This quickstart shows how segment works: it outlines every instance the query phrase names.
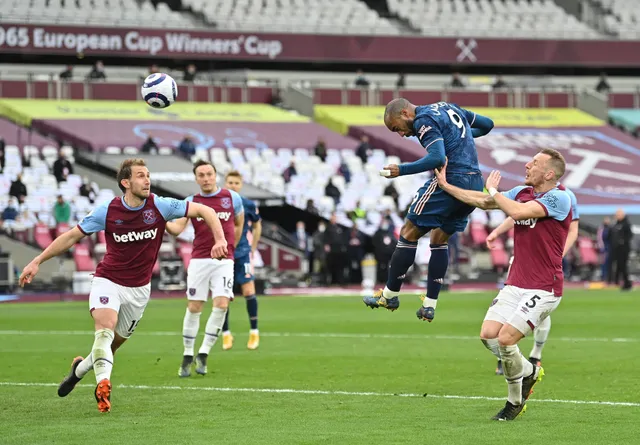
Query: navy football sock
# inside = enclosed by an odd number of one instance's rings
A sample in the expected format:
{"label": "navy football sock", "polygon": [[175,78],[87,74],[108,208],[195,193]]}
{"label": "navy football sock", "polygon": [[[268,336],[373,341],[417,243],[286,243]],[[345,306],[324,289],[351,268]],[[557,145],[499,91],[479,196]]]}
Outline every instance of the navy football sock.
{"label": "navy football sock", "polygon": [[433,303],[428,305],[431,307],[435,307],[435,303],[433,300],[437,300],[442,286],[444,283],[444,279],[448,266],[449,261],[448,244],[430,244],[431,254],[428,266],[427,295],[427,299],[425,299],[425,303]]}
{"label": "navy football sock", "polygon": [[227,310],[223,325],[222,330],[222,332],[226,332],[229,331],[229,315],[230,307],[228,307]]}
{"label": "navy football sock", "polygon": [[407,271],[414,264],[417,246],[417,242],[408,241],[401,236],[397,244],[391,259],[389,269],[388,279],[385,287],[390,291],[396,293],[400,291],[403,282]]}
{"label": "navy football sock", "polygon": [[250,324],[250,329],[254,330],[258,329],[258,304],[257,300],[256,295],[253,295],[245,297],[247,310],[249,316]]}

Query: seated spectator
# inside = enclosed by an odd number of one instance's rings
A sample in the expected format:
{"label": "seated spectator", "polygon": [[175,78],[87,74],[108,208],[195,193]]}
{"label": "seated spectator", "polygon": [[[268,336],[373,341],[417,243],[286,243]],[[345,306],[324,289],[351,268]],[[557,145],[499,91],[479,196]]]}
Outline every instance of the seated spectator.
{"label": "seated spectator", "polygon": [[406,74],[404,73],[399,73],[398,76],[398,78],[396,82],[396,87],[397,89],[401,89],[406,87]]}
{"label": "seated spectator", "polygon": [[361,204],[359,200],[358,200],[352,213],[352,217],[351,217],[354,222],[359,219],[366,219],[367,215],[367,212],[361,206]]}
{"label": "seated spectator", "polygon": [[339,203],[341,195],[340,190],[333,183],[333,181],[331,177],[325,189],[325,195],[330,197],[334,199],[336,205]]}
{"label": "seated spectator", "polygon": [[12,197],[9,201],[7,205],[0,216],[0,228],[5,229],[11,229],[15,223],[18,216],[19,215],[18,202],[16,198]]}
{"label": "seated spectator", "polygon": [[493,89],[499,89],[506,88],[508,85],[504,80],[502,76],[500,74],[496,79],[493,85],[492,86]]}
{"label": "seated spectator", "polygon": [[99,60],[94,65],[87,77],[92,80],[106,80],[106,74],[104,70],[104,66],[103,62]]}
{"label": "seated spectator", "polygon": [[354,84],[359,87],[367,87],[370,85],[370,81],[366,78],[363,71],[361,70],[357,70],[356,74],[356,78]]}
{"label": "seated spectator", "polygon": [[369,141],[369,137],[366,135],[362,135],[360,139],[361,141],[359,145],[356,150],[356,156],[360,158],[363,164],[366,164],[368,157],[372,155],[372,150]]}
{"label": "seated spectator", "polygon": [[147,139],[141,147],[140,151],[143,153],[153,153],[153,154],[157,153],[158,149],[158,147],[153,138],[152,135],[148,135]]}
{"label": "seated spectator", "polygon": [[67,65],[66,69],[59,74],[59,76],[60,80],[71,81],[73,77],[73,66],[71,65]]}
{"label": "seated spectator", "polygon": [[54,206],[52,211],[54,219],[56,224],[68,224],[71,219],[71,207],[69,203],[65,201],[63,195],[58,195],[57,200]]}
{"label": "seated spectator", "polygon": [[459,73],[453,73],[451,81],[450,86],[454,88],[464,88],[465,86],[463,82]]}
{"label": "seated spectator", "polygon": [[597,84],[595,88],[596,91],[603,94],[608,93],[611,91],[611,87],[609,83],[608,82],[606,73],[602,72],[600,76],[599,82]]}
{"label": "seated spectator", "polygon": [[318,209],[317,208],[314,203],[313,199],[308,199],[305,210],[313,214],[318,215],[319,213]]}
{"label": "seated spectator", "polygon": [[317,143],[315,147],[315,155],[319,157],[324,162],[326,161],[327,153],[327,149],[326,144],[323,138],[319,138]]}
{"label": "seated spectator", "polygon": [[96,196],[96,192],[91,185],[89,178],[85,176],[83,179],[83,182],[79,188],[79,192],[80,196],[87,197],[92,204],[94,203]]}
{"label": "seated spectator", "polygon": [[284,176],[285,183],[289,183],[291,180],[293,176],[297,175],[297,171],[295,165],[295,163],[292,159],[289,166],[287,167],[283,173],[283,178]]}
{"label": "seated spectator", "polygon": [[347,164],[342,160],[340,165],[338,169],[338,173],[344,177],[346,183],[350,183],[351,177],[351,172]]}
{"label": "seated spectator", "polygon": [[19,200],[22,195],[22,197],[27,196],[27,190],[26,186],[22,181],[22,175],[21,173],[17,175],[16,180],[12,182],[9,191],[9,195],[14,197]]}
{"label": "seated spectator", "polygon": [[53,175],[55,176],[58,183],[66,181],[67,176],[74,173],[73,167],[60,150],[58,159],[54,162],[53,167]]}
{"label": "seated spectator", "polygon": [[183,79],[186,82],[192,82],[196,80],[197,70],[195,65],[194,64],[190,64],[185,68],[184,72]]}
{"label": "seated spectator", "polygon": [[389,185],[385,188],[383,192],[384,196],[388,196],[392,197],[396,205],[396,208],[399,207],[399,193],[395,187],[393,182],[389,182]]}
{"label": "seated spectator", "polygon": [[196,146],[191,137],[187,135],[180,143],[178,147],[180,153],[189,160],[191,156],[195,155],[196,151]]}

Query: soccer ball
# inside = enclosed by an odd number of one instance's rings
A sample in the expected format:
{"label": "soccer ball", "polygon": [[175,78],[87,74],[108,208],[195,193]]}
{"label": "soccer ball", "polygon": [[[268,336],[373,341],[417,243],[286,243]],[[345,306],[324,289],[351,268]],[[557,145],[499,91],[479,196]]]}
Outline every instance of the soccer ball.
{"label": "soccer ball", "polygon": [[165,108],[170,106],[177,99],[177,88],[175,80],[169,75],[162,73],[155,73],[150,75],[145,79],[141,89],[142,97],[149,106],[156,108]]}

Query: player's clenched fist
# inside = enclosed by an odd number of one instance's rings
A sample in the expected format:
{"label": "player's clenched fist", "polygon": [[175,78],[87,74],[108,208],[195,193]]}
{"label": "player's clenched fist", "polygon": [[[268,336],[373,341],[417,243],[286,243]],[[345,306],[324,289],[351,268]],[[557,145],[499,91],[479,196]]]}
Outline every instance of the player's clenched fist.
{"label": "player's clenched fist", "polygon": [[215,259],[223,259],[227,257],[228,253],[227,244],[226,240],[222,239],[223,240],[217,240],[213,246],[211,250],[211,257]]}
{"label": "player's clenched fist", "polygon": [[39,266],[37,262],[33,261],[27,265],[23,270],[19,278],[19,284],[22,288],[26,284],[30,284],[33,278],[35,277],[39,270]]}

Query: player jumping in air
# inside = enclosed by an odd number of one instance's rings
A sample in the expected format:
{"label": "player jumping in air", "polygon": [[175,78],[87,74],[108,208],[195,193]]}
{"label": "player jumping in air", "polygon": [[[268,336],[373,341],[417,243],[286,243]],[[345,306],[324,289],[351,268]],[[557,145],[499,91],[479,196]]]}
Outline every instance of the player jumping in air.
{"label": "player jumping in air", "polygon": [[[448,180],[460,188],[479,192],[483,190],[483,179],[480,172],[474,138],[488,134],[494,126],[492,120],[449,103],[443,102],[417,107],[405,99],[399,98],[391,101],[386,107],[384,119],[387,128],[403,137],[416,136],[427,151],[426,156],[414,162],[387,166],[388,177],[415,174],[442,167],[448,157],[449,163]],[[455,199],[439,187],[434,177],[417,192],[411,204],[395,250],[391,259],[388,278],[385,288],[378,291],[371,297],[364,297],[363,302],[371,308],[383,307],[393,311],[399,307],[399,293],[407,271],[414,262],[419,238],[431,231],[430,240],[431,255],[428,268],[427,293],[417,314],[419,319],[431,322],[434,318],[438,296],[441,289],[449,262],[448,253],[448,239],[453,233],[464,231],[468,221],[468,216],[475,208]]]}
{"label": "player jumping in air", "polygon": [[[551,317],[547,316],[534,331],[534,344],[529,356],[529,360],[533,365],[541,366],[542,351],[549,335],[551,326]],[[575,243],[577,239],[579,230],[579,214],[577,206],[577,199],[572,191],[561,184],[558,184],[558,188],[567,192],[571,199],[572,220],[563,253],[563,258]],[[493,249],[493,243],[498,237],[512,229],[516,225],[512,217],[508,217],[488,235],[486,241],[488,249]],[[496,375],[503,375],[503,369],[500,357],[498,357],[496,371]],[[513,261],[513,255],[510,260],[510,265]]]}
{"label": "player jumping in air", "polygon": [[[242,200],[245,216],[242,234],[235,250],[235,283],[239,284],[246,302],[246,306],[250,324],[250,333],[247,348],[253,351],[259,347],[258,310],[252,263],[252,257],[258,246],[262,231],[262,225],[258,207],[254,202],[242,196]],[[236,171],[231,171],[226,176],[225,187],[238,193],[242,191],[243,181],[241,174]],[[230,350],[233,345],[233,337],[229,328],[229,311],[227,311],[223,331],[223,350]]]}
{"label": "player jumping in air", "polygon": [[542,378],[544,371],[540,366],[534,365],[522,355],[517,343],[541,324],[560,303],[563,291],[563,280],[562,257],[572,219],[571,210],[571,199],[568,193],[557,186],[557,182],[565,173],[565,160],[559,152],[551,149],[542,149],[526,166],[525,185],[516,187],[503,193],[497,192],[501,174],[494,170],[485,182],[489,195],[475,191],[466,190],[447,183],[446,166],[436,173],[439,186],[448,193],[471,206],[487,209],[499,208],[515,221],[514,257],[505,286],[493,301],[485,317],[480,334],[483,344],[495,355],[501,358],[508,387],[508,397],[505,406],[494,416],[494,420],[513,420],[526,410],[526,401],[533,391],[533,386]]}
{"label": "player jumping in air", "polygon": [[[191,259],[188,266],[187,277],[187,308],[183,323],[183,360],[178,372],[179,377],[189,377],[191,373],[191,366],[194,360],[194,345],[199,329],[201,312],[211,290],[213,307],[205,327],[204,339],[195,360],[197,374],[206,375],[208,354],[216,342],[223,324],[230,300],[233,299],[234,249],[240,239],[244,222],[244,213],[241,199],[238,193],[216,186],[216,169],[209,161],[199,160],[194,165],[193,171],[201,193],[187,197],[187,201],[199,203],[215,210],[222,225],[228,248],[227,258],[220,259],[212,258],[209,253],[215,241],[205,223],[199,218],[191,218],[195,234]],[[185,229],[189,220],[185,217],[166,224],[168,232],[176,237]]]}
{"label": "player jumping in air", "polygon": [[150,296],[150,284],[152,272],[161,245],[167,222],[184,216],[203,219],[216,239],[209,254],[214,258],[225,257],[228,253],[222,227],[215,211],[204,205],[160,197],[150,193],[150,175],[143,159],[127,159],[121,165],[117,174],[118,185],[125,195],[98,206],[75,227],[57,238],[39,255],[25,267],[20,277],[20,286],[30,283],[38,272],[40,264],[68,250],[86,236],[104,230],[106,235],[107,253],[98,265],[91,286],[89,305],[95,326],[95,340],[90,354],[85,358],[77,357],[73,360],[70,373],[59,385],[58,395],[65,398],[90,369],[94,370],[97,383],[95,394],[99,411],[108,413],[111,408],[110,398],[112,387],[110,380],[116,350],[131,336],[142,317]]}

